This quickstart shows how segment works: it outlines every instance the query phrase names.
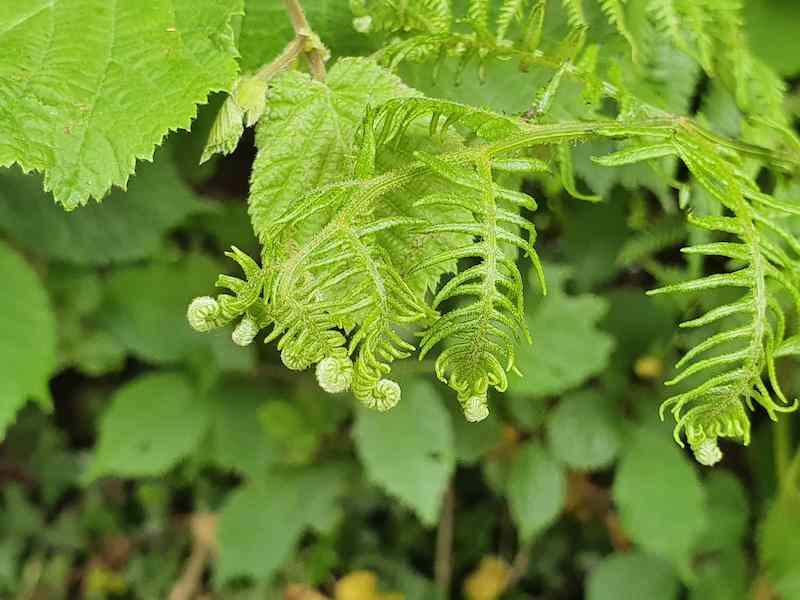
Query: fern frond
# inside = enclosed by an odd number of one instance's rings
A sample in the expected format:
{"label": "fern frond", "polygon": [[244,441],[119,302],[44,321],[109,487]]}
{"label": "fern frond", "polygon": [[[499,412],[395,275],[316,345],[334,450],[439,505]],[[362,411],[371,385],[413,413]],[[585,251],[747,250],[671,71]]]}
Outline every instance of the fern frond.
{"label": "fern frond", "polygon": [[724,329],[690,349],[677,365],[679,373],[666,383],[673,386],[692,377],[699,382],[689,389],[668,398],[662,406],[662,413],[669,407],[676,419],[675,438],[681,444],[680,434],[684,432],[699,461],[707,464],[721,458],[717,445],[717,437],[732,437],[749,444],[749,421],[743,408],[760,404],[774,420],[777,413],[795,410],[798,402],[788,404],[775,375],[774,361],[776,349],[783,341],[786,318],[778,296],[779,291],[788,292],[795,313],[800,307],[800,296],[794,282],[784,274],[797,268],[797,262],[771,241],[765,233],[758,207],[747,202],[748,189],[756,184],[743,182],[733,166],[722,157],[718,150],[696,135],[677,135],[674,141],[676,150],[699,183],[734,216],[727,217],[690,218],[690,223],[707,230],[737,235],[739,242],[716,242],[685,248],[684,252],[706,256],[720,256],[734,260],[742,266],[733,272],[713,275],[651,291],[652,294],[665,293],[697,292],[720,287],[745,290],[739,300],[721,305],[701,317],[685,322],[680,326],[692,328],[725,322],[731,317],[741,317],[728,329]]}
{"label": "fern frond", "polygon": [[[487,416],[486,397],[489,386],[503,392],[507,386],[506,371],[514,367],[514,347],[522,331],[527,336],[522,293],[522,279],[513,258],[504,253],[501,242],[511,243],[521,248],[541,267],[532,246],[533,225],[518,214],[501,207],[502,197],[492,179],[490,158],[480,155],[471,167],[450,165],[433,156],[418,155],[420,159],[438,174],[453,184],[453,195],[466,195],[464,203],[470,206],[474,220],[466,223],[453,223],[442,226],[447,229],[456,229],[475,236],[475,242],[435,257],[416,267],[423,270],[441,260],[475,258],[478,263],[457,274],[440,289],[433,300],[432,308],[439,308],[446,300],[474,298],[473,302],[459,305],[438,319],[424,332],[421,343],[420,359],[440,343],[446,342],[446,346],[436,360],[436,375],[455,390],[469,420],[479,420]],[[503,227],[503,223],[523,226],[530,234],[528,242]],[[430,206],[451,198],[439,196],[420,200]],[[436,233],[438,228],[426,228],[426,233]],[[535,206],[531,198],[526,207],[532,210]]]}

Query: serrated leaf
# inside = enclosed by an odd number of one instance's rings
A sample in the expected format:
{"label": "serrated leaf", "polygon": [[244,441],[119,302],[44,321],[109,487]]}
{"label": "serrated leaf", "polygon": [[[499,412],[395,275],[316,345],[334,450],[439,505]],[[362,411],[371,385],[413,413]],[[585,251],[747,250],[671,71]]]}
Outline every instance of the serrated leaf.
{"label": "serrated leaf", "polygon": [[451,419],[431,383],[416,380],[403,384],[403,394],[400,403],[386,414],[362,408],[358,411],[354,434],[357,450],[369,479],[412,508],[424,524],[430,526],[436,523],[444,493],[455,465]]}
{"label": "serrated leaf", "polygon": [[[392,98],[414,94],[395,75],[370,60],[350,58],[339,60],[330,70],[324,83],[298,72],[289,72],[273,81],[266,112],[257,129],[256,144],[259,150],[252,172],[249,210],[256,235],[262,240],[267,226],[308,191],[330,182],[348,178],[352,175],[352,151],[354,134],[367,105],[377,105]],[[318,221],[311,219],[307,227]]]}
{"label": "serrated leaf", "polygon": [[658,558],[639,552],[632,552],[623,554],[617,553],[605,558],[590,571],[587,583],[586,600],[673,600],[678,597],[679,582],[669,564]]}
{"label": "serrated leaf", "polygon": [[564,474],[560,467],[540,444],[530,441],[522,447],[519,455],[512,466],[507,486],[507,494],[512,516],[518,529],[523,542],[529,541],[555,521],[564,506],[566,490],[566,482]]}
{"label": "serrated leaf", "polygon": [[528,325],[533,337],[533,345],[522,344],[519,349],[516,364],[524,376],[511,379],[509,389],[513,395],[543,396],[556,394],[578,386],[591,376],[604,370],[614,345],[611,337],[597,328],[597,324],[607,311],[607,302],[600,297],[588,294],[572,296],[566,294],[557,286],[550,285],[548,295],[528,317]]}
{"label": "serrated leaf", "polygon": [[175,373],[157,373],[142,376],[123,386],[116,391],[102,416],[99,429],[99,438],[93,462],[84,480],[89,481],[105,475],[128,477],[154,476],[164,473],[195,448],[208,427],[210,415],[207,402],[197,400],[197,392],[185,376]]}
{"label": "serrated leaf", "polygon": [[0,171],[0,230],[33,253],[61,261],[84,265],[102,265],[136,260],[154,255],[160,248],[165,234],[181,222],[190,214],[204,210],[197,197],[181,179],[169,152],[165,149],[157,152],[154,164],[143,164],[130,182],[127,191],[114,190],[104,203],[86,206],[80,211],[68,213],[54,203],[52,196],[42,191],[41,177],[21,174],[17,169]]}
{"label": "serrated leaf", "polygon": [[4,291],[0,296],[0,440],[7,428],[14,420],[16,413],[28,399],[34,398],[45,406],[49,405],[50,394],[46,383],[56,367],[56,325],[47,294],[35,272],[20,256],[0,240],[0,274]]}
{"label": "serrated leaf", "polygon": [[613,498],[618,508],[622,526],[627,535],[643,549],[669,560],[675,564],[682,574],[688,574],[691,553],[703,535],[708,524],[706,497],[695,470],[678,448],[667,439],[651,429],[641,427],[632,431],[626,443],[616,474],[613,489]]}
{"label": "serrated leaf", "polygon": [[797,566],[797,558],[800,554],[800,494],[793,490],[789,490],[780,497],[773,501],[758,529],[758,554],[761,568],[774,588],[786,599],[800,597],[800,570]]}
{"label": "serrated leaf", "polygon": [[301,471],[271,473],[263,479],[252,481],[231,494],[221,510],[218,527],[219,558],[216,563],[215,579],[224,582],[237,577],[248,577],[266,582],[286,560],[305,529],[319,520],[320,515],[329,512],[343,488],[345,471],[334,464]]}
{"label": "serrated leaf", "polygon": [[573,393],[562,398],[548,419],[547,428],[549,446],[554,457],[566,465],[578,469],[595,469],[607,466],[614,460],[621,445],[621,435],[618,423],[621,416],[616,415],[609,400],[599,393],[591,390],[586,390]]}
{"label": "serrated leaf", "polygon": [[67,210],[86,203],[90,197],[100,200],[113,185],[124,188],[138,158],[150,160],[155,147],[169,131],[188,127],[199,104],[205,102],[209,92],[229,89],[237,73],[231,17],[242,12],[241,0],[175,0],[169,3],[153,2],[116,3],[103,0],[39,0],[7,4],[0,16],[0,142],[0,167],[18,163],[25,169],[45,172],[44,185]]}

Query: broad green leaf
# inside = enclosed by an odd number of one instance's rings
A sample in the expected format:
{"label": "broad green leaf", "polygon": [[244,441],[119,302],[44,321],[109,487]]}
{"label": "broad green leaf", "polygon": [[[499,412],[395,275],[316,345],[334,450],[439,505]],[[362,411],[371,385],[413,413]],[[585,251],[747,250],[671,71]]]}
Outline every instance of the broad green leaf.
{"label": "broad green leaf", "polygon": [[278,453],[276,445],[265,432],[258,419],[258,411],[265,401],[263,388],[255,383],[230,377],[221,380],[209,393],[208,401],[210,405],[211,421],[209,445],[204,448],[212,462],[220,466],[241,473],[250,478],[257,478],[266,474],[268,467],[276,461]]}
{"label": "broad green leaf", "polygon": [[600,297],[588,294],[573,296],[567,294],[559,287],[563,284],[548,285],[548,295],[528,317],[528,323],[533,339],[532,346],[524,343],[520,345],[516,363],[524,377],[510,378],[509,389],[513,395],[538,397],[556,394],[576,387],[595,374],[603,371],[607,365],[613,346],[613,339],[595,325],[607,312],[607,302]]}
{"label": "broad green leaf", "polygon": [[35,0],[5,3],[0,11],[0,132],[0,167],[18,163],[26,170],[44,171],[44,185],[67,210],[86,203],[90,197],[100,200],[113,185],[125,187],[138,159],[151,160],[154,148],[169,131],[188,127],[198,107],[212,91],[227,90],[238,72],[231,18],[242,11],[242,0],[161,0],[150,2],[110,2],[106,0]]}
{"label": "broad green leaf", "polygon": [[739,546],[747,532],[750,513],[749,501],[746,491],[737,477],[728,471],[714,470],[709,474],[704,483],[707,497],[708,515],[709,524],[705,535],[700,542],[703,552],[724,551]]}
{"label": "broad green leaf", "polygon": [[333,465],[293,472],[275,472],[259,480],[254,480],[232,493],[222,508],[219,519],[218,530],[219,557],[216,563],[215,578],[219,583],[238,577],[245,577],[267,581],[287,559],[303,532],[334,506],[336,499],[343,491],[345,471]]}
{"label": "broad green leaf", "polygon": [[298,72],[289,72],[274,80],[264,116],[259,123],[256,135],[256,144],[259,150],[252,172],[249,208],[255,232],[261,240],[267,225],[308,191],[327,183],[352,176],[352,148],[354,135],[367,105],[375,106],[391,98],[410,95],[414,92],[397,77],[368,59],[341,59],[330,69],[324,83]]}
{"label": "broad green leaf", "polygon": [[0,274],[3,292],[0,296],[0,440],[18,411],[31,398],[36,399],[45,406],[49,406],[50,394],[46,383],[56,367],[56,324],[46,292],[35,272],[17,253],[0,240]]}
{"label": "broad green leaf", "polygon": [[0,230],[31,252],[51,259],[84,265],[98,265],[135,260],[154,255],[161,247],[164,235],[192,213],[203,209],[195,194],[180,178],[169,152],[161,150],[156,153],[155,164],[143,164],[130,182],[126,192],[114,190],[104,203],[89,205],[79,211],[68,213],[54,203],[51,195],[42,191],[41,178],[22,174],[17,169],[0,171]]}
{"label": "broad green leaf", "polygon": [[773,501],[758,529],[758,553],[761,569],[775,589],[787,600],[800,597],[800,568],[798,568],[798,557],[800,557],[800,493],[790,489],[782,496]]}
{"label": "broad green leaf", "polygon": [[202,334],[191,329],[186,322],[186,308],[194,297],[210,293],[209,282],[215,280],[220,268],[212,261],[201,255],[190,255],[175,263],[158,263],[122,269],[114,272],[106,281],[109,298],[108,314],[110,330],[137,357],[153,363],[173,363],[203,355],[210,356],[219,367],[230,370],[245,370],[252,365],[253,348],[240,348],[230,343],[230,330]]}
{"label": "broad green leaf", "polygon": [[158,475],[164,473],[195,448],[208,427],[210,415],[207,402],[198,397],[198,393],[185,376],[175,373],[161,372],[140,377],[118,389],[112,397],[110,404],[101,417],[98,441],[93,463],[86,475],[86,480],[90,481],[104,475],[113,475],[123,477],[138,477]]}
{"label": "broad green leaf", "polygon": [[555,521],[564,506],[566,490],[566,483],[563,471],[542,446],[535,442],[528,442],[522,448],[512,467],[507,486],[507,494],[512,516],[516,524],[522,541],[529,541]]}
{"label": "broad green leaf", "polygon": [[621,416],[616,414],[609,399],[597,392],[590,390],[585,390],[563,397],[548,419],[547,429],[549,446],[554,457],[568,466],[578,469],[596,469],[608,466],[616,456],[621,444],[621,435],[618,423]]}
{"label": "broad green leaf", "polygon": [[684,575],[688,573],[691,554],[708,526],[707,504],[703,488],[693,467],[672,440],[658,434],[658,430],[641,427],[632,431],[625,443],[621,460],[616,471],[613,489],[613,497],[619,511],[622,526],[627,535],[645,550],[672,561]]}
{"label": "broad green leaf", "polygon": [[669,564],[658,558],[639,552],[611,554],[590,570],[586,588],[586,600],[674,600],[678,597],[679,587],[678,579]]}
{"label": "broad green leaf", "polygon": [[357,450],[369,479],[413,509],[423,523],[430,526],[436,523],[444,493],[455,465],[455,457],[451,419],[433,385],[417,379],[404,383],[401,402],[390,411],[383,413],[362,408],[358,411],[354,434]]}

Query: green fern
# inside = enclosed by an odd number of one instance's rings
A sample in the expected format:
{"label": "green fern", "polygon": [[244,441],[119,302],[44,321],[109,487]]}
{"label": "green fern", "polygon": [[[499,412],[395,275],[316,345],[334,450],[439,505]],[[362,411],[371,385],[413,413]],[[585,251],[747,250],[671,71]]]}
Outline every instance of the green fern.
{"label": "green fern", "polygon": [[[684,435],[701,463],[711,464],[722,456],[716,441],[722,436],[749,442],[748,410],[760,404],[771,417],[798,407],[785,399],[775,375],[775,358],[793,352],[800,296],[796,282],[800,245],[775,215],[800,213],[799,208],[762,192],[753,180],[759,166],[796,173],[800,164],[783,120],[762,116],[760,123],[778,141],[776,150],[725,139],[685,118],[674,116],[640,98],[637,92],[657,97],[668,81],[655,74],[636,90],[628,87],[621,67],[608,66],[597,45],[583,46],[592,25],[580,1],[565,0],[569,36],[549,46],[549,55],[538,49],[547,3],[504,1],[493,22],[490,2],[470,1],[464,20],[467,31],[456,30],[450,4],[425,0],[400,6],[390,2],[354,3],[357,19],[374,15],[373,26],[385,31],[405,30],[409,35],[391,42],[376,56],[386,64],[451,55],[461,63],[516,57],[522,66],[551,68],[553,76],[533,97],[532,115],[523,118],[420,95],[371,61],[343,59],[334,66],[323,83],[293,72],[275,79],[256,140],[259,152],[253,174],[250,210],[263,251],[261,267],[236,253],[232,256],[245,266],[246,280],[222,279],[234,296],[200,299],[193,306],[193,325],[204,330],[242,317],[233,338],[247,344],[264,328],[289,369],[314,367],[321,387],[334,394],[351,388],[356,399],[377,410],[390,409],[400,398],[400,386],[390,378],[393,361],[436,354],[435,374],[454,390],[468,420],[482,420],[488,413],[488,391],[505,391],[519,342],[530,337],[524,316],[523,279],[516,261],[520,252],[532,262],[543,289],[544,276],[534,245],[537,236],[529,215],[537,207],[531,196],[501,184],[501,174],[534,175],[581,200],[598,201],[600,197],[581,191],[573,163],[573,146],[599,137],[620,150],[593,160],[609,169],[647,161],[662,180],[683,191],[689,187],[665,172],[679,160],[725,216],[694,217],[690,197],[681,193],[681,207],[690,209],[690,222],[725,238],[685,249],[689,255],[726,257],[734,270],[660,288],[650,293],[697,292],[729,286],[743,292],[742,298],[682,324],[687,328],[712,325],[719,329],[684,355],[670,384],[684,386],[662,405],[676,416],[675,438],[682,444]],[[754,92],[760,67],[749,57],[740,71],[707,53],[740,34],[737,7],[710,0],[694,7],[678,0],[650,2],[651,29],[637,22],[634,35],[622,1],[600,0],[598,7],[636,54],[642,30],[657,32],[658,44],[637,69],[656,68],[669,38],[732,86],[744,86],[739,102],[779,98],[770,91]],[[588,106],[582,120],[563,120],[557,108],[566,79],[579,83]],[[683,227],[676,225],[660,239],[627,251],[649,253],[683,239]],[[694,19],[704,24],[716,14],[721,20],[719,31],[686,25]],[[515,21],[522,39],[508,39]],[[423,13],[431,19],[427,26],[414,21]],[[615,98],[611,115],[602,97]],[[743,41],[735,52],[750,56]],[[600,79],[604,69],[614,82]]]}

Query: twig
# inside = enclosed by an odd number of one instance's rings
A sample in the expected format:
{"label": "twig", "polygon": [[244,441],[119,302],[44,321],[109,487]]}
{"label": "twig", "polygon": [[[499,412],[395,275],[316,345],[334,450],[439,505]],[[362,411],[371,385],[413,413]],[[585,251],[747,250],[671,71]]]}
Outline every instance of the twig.
{"label": "twig", "polygon": [[191,600],[194,596],[201,584],[203,573],[215,547],[216,529],[216,517],[209,513],[195,513],[191,519],[191,528],[193,536],[193,544],[191,553],[178,580],[174,585],[168,596],[169,600]]}
{"label": "twig", "polygon": [[[284,0],[293,28],[298,39],[302,40],[305,46],[308,41],[313,41],[313,32],[306,18],[303,8],[298,0]],[[320,80],[324,80],[326,73],[324,61],[322,55],[318,47],[312,47],[307,49],[312,74],[315,79]]]}
{"label": "twig", "polygon": [[530,542],[520,547],[512,562],[504,588],[504,592],[513,588],[523,579],[527,572],[530,559],[530,553],[534,544]]}
{"label": "twig", "polygon": [[444,498],[443,513],[437,530],[435,563],[434,567],[436,584],[442,591],[442,596],[446,598],[449,593],[452,575],[452,560],[455,494],[452,482],[448,487]]}

